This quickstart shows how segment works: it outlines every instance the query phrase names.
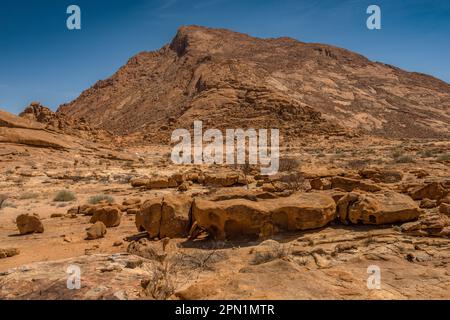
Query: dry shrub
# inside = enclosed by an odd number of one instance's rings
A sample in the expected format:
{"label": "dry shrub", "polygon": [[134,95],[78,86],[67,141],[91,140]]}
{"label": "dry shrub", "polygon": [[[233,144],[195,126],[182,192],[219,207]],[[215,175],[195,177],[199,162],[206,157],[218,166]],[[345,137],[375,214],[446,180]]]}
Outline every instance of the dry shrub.
{"label": "dry shrub", "polygon": [[295,158],[281,157],[279,160],[279,172],[289,172],[298,170],[300,166],[300,162],[299,160]]}
{"label": "dry shrub", "polygon": [[58,202],[67,202],[72,201],[76,199],[75,195],[72,191],[68,190],[61,190],[59,191],[58,191],[53,200],[53,201]]}
{"label": "dry shrub", "polygon": [[262,250],[258,250],[254,252],[254,256],[251,262],[253,265],[257,265],[269,262],[278,259],[282,259],[288,257],[290,254],[290,247],[274,242],[276,243],[271,243],[265,246]]}
{"label": "dry shrub", "polygon": [[214,270],[213,265],[219,261],[226,258],[225,254],[221,254],[215,250],[196,252],[192,254],[178,253],[169,257],[163,257],[161,261],[155,260],[143,267],[152,275],[142,283],[145,294],[157,300],[167,300],[178,290],[187,284],[191,281],[196,281],[202,272],[209,270]]}
{"label": "dry shrub", "polygon": [[304,187],[305,178],[303,174],[299,172],[296,172],[285,176],[280,180],[287,185],[287,189],[290,190],[295,191],[299,191],[303,189]]}

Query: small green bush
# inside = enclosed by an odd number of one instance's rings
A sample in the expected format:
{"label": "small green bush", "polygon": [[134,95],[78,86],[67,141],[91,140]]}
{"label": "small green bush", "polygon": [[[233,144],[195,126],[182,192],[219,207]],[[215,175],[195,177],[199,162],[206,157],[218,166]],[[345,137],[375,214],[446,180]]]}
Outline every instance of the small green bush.
{"label": "small green bush", "polygon": [[398,157],[397,157],[393,160],[397,163],[413,163],[414,161],[414,160],[411,156],[407,155],[403,155]]}
{"label": "small green bush", "polygon": [[53,200],[53,201],[58,202],[67,202],[75,200],[76,198],[75,194],[72,191],[68,190],[61,190],[59,191],[58,191]]}
{"label": "small green bush", "polygon": [[113,197],[108,195],[100,194],[101,195],[96,195],[89,198],[88,203],[91,204],[96,204],[102,201],[105,201],[109,203],[113,203],[114,202],[114,198]]}
{"label": "small green bush", "polygon": [[438,156],[437,159],[439,161],[450,161],[450,154],[442,154]]}
{"label": "small green bush", "polygon": [[39,193],[31,192],[26,192],[22,194],[19,197],[20,200],[25,200],[38,198],[39,197]]}

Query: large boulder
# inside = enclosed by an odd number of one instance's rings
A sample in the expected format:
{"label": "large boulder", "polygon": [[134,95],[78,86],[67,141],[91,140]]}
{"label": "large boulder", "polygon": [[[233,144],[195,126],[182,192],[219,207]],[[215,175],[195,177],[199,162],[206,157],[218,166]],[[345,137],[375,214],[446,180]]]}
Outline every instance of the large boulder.
{"label": "large boulder", "polygon": [[344,223],[376,225],[411,221],[417,219],[421,212],[418,206],[410,197],[391,191],[386,191],[382,192],[366,194],[354,192],[348,193],[337,202],[339,219]]}
{"label": "large boulder", "polygon": [[147,231],[151,237],[156,237],[163,238],[167,237],[171,238],[186,237],[188,234],[190,227],[190,214],[192,202],[193,201],[191,197],[183,195],[167,195],[163,197],[156,196],[144,202],[139,213],[136,214],[136,225],[139,231]]}
{"label": "large boulder", "polygon": [[176,180],[171,177],[163,176],[155,176],[150,178],[146,185],[147,189],[159,189],[172,188],[176,188],[178,185],[176,181]]}
{"label": "large boulder", "polygon": [[107,228],[114,227],[116,227],[120,225],[122,214],[121,210],[116,206],[102,206],[104,207],[100,207],[96,208],[90,220],[91,223],[95,223],[99,221],[103,222]]}
{"label": "large boulder", "polygon": [[25,235],[23,234],[38,233],[43,233],[44,231],[44,227],[38,216],[36,215],[21,214],[17,217],[16,222],[17,227],[19,230],[20,234]]}
{"label": "large boulder", "polygon": [[147,231],[151,237],[158,237],[160,228],[161,221],[161,217],[162,205],[163,197],[156,196],[147,200],[142,204],[140,212],[136,214],[135,218],[135,222],[136,226],[139,231]]}
{"label": "large boulder", "polygon": [[92,240],[96,239],[103,238],[107,231],[105,224],[101,221],[97,221],[96,223],[91,226],[86,230],[87,232],[87,240]]}
{"label": "large boulder", "polygon": [[243,237],[266,237],[281,231],[289,231],[319,228],[324,226],[335,218],[336,205],[333,199],[327,195],[315,193],[299,193],[288,197],[276,199],[266,199],[258,201],[253,201],[246,199],[236,199],[220,201],[213,201],[201,199],[195,199],[193,207],[193,220],[197,222],[198,227],[205,229],[217,239],[229,239]]}
{"label": "large boulder", "polygon": [[191,207],[193,199],[191,197],[182,195],[165,195],[162,204],[161,222],[160,231],[160,238],[170,237],[168,238],[187,237],[190,227],[190,215]]}

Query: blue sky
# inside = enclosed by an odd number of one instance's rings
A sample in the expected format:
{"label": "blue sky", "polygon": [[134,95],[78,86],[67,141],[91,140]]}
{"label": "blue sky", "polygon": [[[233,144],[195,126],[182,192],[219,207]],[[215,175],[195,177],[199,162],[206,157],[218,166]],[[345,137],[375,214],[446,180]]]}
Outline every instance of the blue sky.
{"label": "blue sky", "polygon": [[[170,42],[179,26],[193,24],[231,29],[259,37],[271,37],[288,36],[307,42],[327,43],[355,51],[375,60],[395,65],[408,70],[430,74],[450,83],[450,0],[344,0],[340,1],[326,0],[113,0],[1,0],[0,5],[0,108],[17,114],[32,101],[39,101],[55,110],[61,104],[72,100],[98,80],[109,77],[132,56],[138,52],[155,50]],[[82,31],[69,31],[66,27],[66,8],[72,4],[80,5],[82,15]],[[372,4],[380,5],[382,12],[382,29],[374,31],[366,29],[366,8]]]}

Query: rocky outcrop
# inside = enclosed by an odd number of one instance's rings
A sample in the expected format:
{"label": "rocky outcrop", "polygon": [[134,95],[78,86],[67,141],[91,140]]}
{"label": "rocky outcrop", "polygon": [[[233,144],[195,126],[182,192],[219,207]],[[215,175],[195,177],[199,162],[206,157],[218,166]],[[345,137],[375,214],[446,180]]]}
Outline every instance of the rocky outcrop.
{"label": "rocky outcrop", "polygon": [[212,235],[218,239],[227,239],[238,238],[243,236],[258,237],[266,237],[281,231],[305,230],[323,227],[335,218],[335,212],[336,208],[334,200],[329,196],[321,194],[308,193],[299,193],[286,198],[259,200],[261,201],[252,201],[244,199],[238,199],[218,201],[212,201],[199,199],[195,199],[193,207],[193,219],[199,227],[206,229]]}
{"label": "rocky outcrop", "polygon": [[377,193],[369,193],[369,194],[353,192],[349,193],[340,199],[337,204],[338,208],[338,214],[340,221],[344,223],[377,225],[411,221],[416,219],[420,216],[421,211],[415,202],[410,197],[391,191],[384,191]]}

